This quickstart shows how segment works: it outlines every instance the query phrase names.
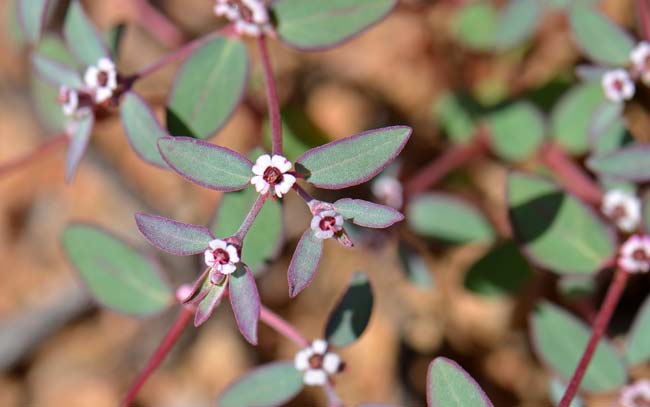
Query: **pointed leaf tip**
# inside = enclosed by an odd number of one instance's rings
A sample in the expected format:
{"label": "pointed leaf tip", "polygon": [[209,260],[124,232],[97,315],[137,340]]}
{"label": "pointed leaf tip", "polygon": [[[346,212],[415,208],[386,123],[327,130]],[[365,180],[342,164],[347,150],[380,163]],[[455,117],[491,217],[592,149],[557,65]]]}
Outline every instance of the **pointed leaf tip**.
{"label": "pointed leaf tip", "polygon": [[398,222],[402,221],[404,217],[401,213],[393,208],[358,199],[345,198],[334,202],[335,210],[345,218],[360,226],[371,228],[387,228]]}
{"label": "pointed leaf tip", "polygon": [[329,343],[339,348],[349,345],[357,340],[364,332],[370,320],[374,301],[372,289],[367,276],[363,273],[354,273],[351,279],[348,288],[334,309],[330,314],[325,330],[325,337]]}
{"label": "pointed leaf tip", "polygon": [[288,271],[289,294],[292,298],[296,296],[312,282],[322,254],[323,248],[323,240],[318,238],[312,233],[311,229],[307,229],[303,234],[297,246],[290,263]]}
{"label": "pointed leaf tip", "polygon": [[135,218],[137,226],[142,235],[154,246],[159,249],[175,255],[182,256],[197,254],[205,251],[210,241],[214,238],[210,231],[206,227],[184,223],[156,215],[141,213],[136,213]]}
{"label": "pointed leaf tip", "polygon": [[245,264],[239,263],[237,270],[232,274],[229,284],[229,296],[232,308],[240,331],[247,341],[253,345],[257,345],[258,340],[257,336],[260,313],[260,299],[254,276]]}
{"label": "pointed leaf tip", "polygon": [[441,356],[432,361],[429,367],[427,377],[427,399],[429,407],[494,407],[492,403],[476,381],[461,367],[454,361]]}

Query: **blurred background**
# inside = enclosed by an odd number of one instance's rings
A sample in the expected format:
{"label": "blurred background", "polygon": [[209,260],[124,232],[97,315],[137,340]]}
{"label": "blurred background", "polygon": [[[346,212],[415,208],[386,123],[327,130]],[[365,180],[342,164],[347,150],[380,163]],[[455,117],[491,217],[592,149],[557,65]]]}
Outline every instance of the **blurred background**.
{"label": "blurred background", "polygon": [[[132,215],[141,210],[196,224],[209,224],[222,194],[195,186],[174,174],[141,162],[128,146],[117,114],[96,125],[92,145],[71,185],[64,185],[64,152],[59,149],[0,180],[0,406],[114,407],[167,330],[177,310],[143,322],[99,309],[89,301],[75,274],[62,255],[58,239],[64,225],[71,220],[98,223],[161,259],[175,286],[192,280],[200,264],[199,256],[172,259],[148,246],[137,230]],[[355,270],[368,272],[375,291],[375,312],[363,338],[340,352],[349,368],[336,378],[339,395],[350,405],[368,401],[424,406],[427,363],[440,354],[454,359],[474,376],[497,406],[548,406],[548,374],[532,353],[526,324],[535,299],[552,291],[554,277],[536,271],[516,294],[484,297],[465,289],[466,270],[486,253],[489,245],[442,246],[416,237],[403,225],[390,232],[364,236],[352,251],[329,240],[315,282],[294,300],[288,299],[286,273],[292,250],[311,219],[305,204],[291,193],[284,201],[286,243],[283,252],[258,281],[263,303],[291,321],[309,338],[321,337],[328,313]],[[330,141],[368,129],[397,124],[413,126],[414,134],[400,160],[406,179],[449,146],[432,111],[441,97],[451,90],[464,90],[487,106],[543,88],[545,100],[554,101],[573,80],[573,70],[580,57],[569,34],[564,14],[547,11],[527,45],[499,55],[467,48],[454,34],[453,19],[465,0],[402,0],[394,13],[362,35],[334,50],[301,54],[272,41],[271,52],[283,106]],[[238,333],[230,308],[222,306],[200,330],[189,329],[163,365],[144,387],[138,400],[141,406],[207,406],[233,380],[260,363],[292,358],[298,348],[262,324],[259,347],[250,347]],[[25,154],[53,134],[40,119],[30,92],[34,85],[26,51],[15,38],[14,0],[0,2],[0,163]],[[504,188],[507,166],[490,156],[473,160],[446,180],[440,189],[453,191],[479,205],[497,225],[505,220]],[[212,141],[244,153],[261,143],[266,110],[263,82],[256,49],[251,42],[250,50],[255,62],[248,95],[228,124]],[[164,0],[152,2],[191,39],[214,30],[221,22],[211,13],[213,0]],[[119,52],[118,69],[127,74],[147,66],[169,52],[136,23],[127,22]],[[106,29],[134,18],[129,0],[84,1],[84,6],[98,26]],[[141,82],[135,89],[156,108],[162,120],[165,100],[178,65],[170,66]],[[414,284],[403,271],[398,258],[396,233],[421,251],[427,266],[423,284]],[[601,5],[608,15],[624,25],[632,25],[634,14],[631,0],[607,0]],[[308,389],[290,404],[297,406],[325,405],[320,389]],[[341,196],[369,197],[367,186],[339,193],[316,191],[316,197],[329,201]],[[610,405],[603,399],[587,401],[594,406]]]}

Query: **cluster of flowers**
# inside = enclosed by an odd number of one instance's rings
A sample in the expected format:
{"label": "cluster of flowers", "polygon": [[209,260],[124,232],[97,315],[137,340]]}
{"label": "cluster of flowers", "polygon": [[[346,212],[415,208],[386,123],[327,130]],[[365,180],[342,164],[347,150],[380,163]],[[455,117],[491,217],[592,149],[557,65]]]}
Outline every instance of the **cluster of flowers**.
{"label": "cluster of flowers", "polygon": [[632,99],[635,93],[636,89],[635,81],[639,79],[647,86],[650,85],[650,43],[646,42],[640,42],[630,53],[630,67],[627,69],[619,68],[608,71],[602,76],[601,82],[605,95],[610,101],[618,103]]}
{"label": "cluster of flowers", "polygon": [[263,34],[271,34],[273,30],[266,4],[263,0],[216,0],[216,4],[214,7],[214,13],[220,17],[225,17],[234,24],[234,28],[237,33],[257,37]]}
{"label": "cluster of flowers", "polygon": [[84,75],[84,83],[82,87],[78,89],[72,89],[66,86],[61,86],[59,90],[59,102],[62,106],[63,113],[67,116],[72,117],[85,114],[91,111],[93,106],[101,104],[111,99],[118,86],[118,76],[116,68],[113,62],[108,58],[99,58],[97,65],[89,66]]}

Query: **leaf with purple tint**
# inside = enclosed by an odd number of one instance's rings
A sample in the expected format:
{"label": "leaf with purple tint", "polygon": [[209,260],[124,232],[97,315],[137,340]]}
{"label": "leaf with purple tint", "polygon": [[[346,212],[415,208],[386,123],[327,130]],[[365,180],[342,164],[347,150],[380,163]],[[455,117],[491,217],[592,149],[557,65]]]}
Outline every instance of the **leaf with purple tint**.
{"label": "leaf with purple tint", "polygon": [[38,42],[43,31],[50,1],[51,0],[17,0],[16,7],[17,16],[19,21],[20,27],[25,38],[29,42],[33,44]]}
{"label": "leaf with purple tint", "polygon": [[293,298],[311,283],[318,266],[323,250],[323,240],[316,237],[311,229],[307,229],[303,234],[297,246],[290,263],[288,270],[289,296]]}
{"label": "leaf with purple tint", "polygon": [[194,322],[194,326],[198,327],[207,321],[220,302],[226,290],[227,285],[229,281],[228,277],[223,278],[219,284],[213,284],[208,276],[204,282],[200,291],[209,290],[203,299],[201,299],[197,306]]}
{"label": "leaf with purple tint", "polygon": [[397,0],[356,0],[352,2],[344,0],[278,0],[272,3],[273,12],[277,19],[278,23],[277,31],[282,41],[293,47],[304,50],[318,50],[335,46],[357,35],[384,18],[396,6]]}
{"label": "leaf with purple tint", "polygon": [[390,164],[403,149],[412,132],[411,128],[404,126],[395,126],[380,129],[367,131],[344,139],[335,141],[312,149],[300,156],[296,161],[296,169],[309,182],[319,187],[327,189],[340,189],[360,184],[369,180]]}
{"label": "leaf with purple tint", "polygon": [[37,53],[33,53],[31,59],[32,65],[37,73],[45,80],[52,85],[59,86],[63,85],[73,89],[77,89],[83,86],[83,82],[79,73],[74,69],[65,65],[61,62],[55,61]]}
{"label": "leaf with purple tint", "polygon": [[235,272],[230,276],[229,289],[229,296],[231,305],[240,331],[247,341],[253,345],[257,345],[257,339],[258,323],[260,315],[260,299],[254,276],[246,265],[239,263]]}
{"label": "leaf with purple tint", "polygon": [[404,216],[398,211],[393,208],[358,199],[345,198],[334,202],[335,210],[345,218],[360,226],[371,228],[386,228],[404,219]]}
{"label": "leaf with purple tint", "polygon": [[427,403],[429,407],[493,407],[493,405],[487,396],[475,380],[461,367],[454,361],[444,357],[438,357],[429,364],[427,379]]}
{"label": "leaf with purple tint", "polygon": [[158,139],[168,135],[156,118],[152,110],[140,96],[133,92],[127,92],[123,97],[120,107],[121,120],[129,143],[138,156],[149,163],[164,168],[168,168],[160,154],[157,143]]}
{"label": "leaf with purple tint", "polygon": [[66,182],[70,183],[79,164],[88,146],[94,123],[94,118],[93,114],[89,112],[75,122],[71,123],[72,133],[69,135],[70,139],[66,159]]}
{"label": "leaf with purple tint", "polygon": [[184,223],[180,222],[160,216],[141,213],[135,213],[135,220],[139,230],[146,239],[154,246],[159,249],[175,255],[182,256],[197,254],[205,251],[210,241],[215,239],[207,227]]}
{"label": "leaf with purple tint", "polygon": [[650,296],[648,296],[637,313],[627,338],[626,357],[626,362],[630,365],[636,365],[647,362],[650,358]]}
{"label": "leaf with purple tint", "polygon": [[337,305],[330,314],[325,329],[325,337],[330,344],[338,348],[344,347],[353,343],[362,335],[370,320],[374,301],[372,289],[367,276],[363,273],[358,272],[353,275],[345,293],[340,299]]}
{"label": "leaf with purple tint", "polygon": [[252,170],[253,163],[239,153],[226,148],[214,145],[204,141],[186,137],[165,137],[158,140],[159,151],[167,164],[182,177],[190,181],[206,188],[222,191],[233,191],[245,188],[249,183],[253,175]]}
{"label": "leaf with purple tint", "polygon": [[254,369],[233,383],[222,393],[217,401],[217,407],[231,407],[252,406],[259,407],[283,405],[297,395],[303,388],[303,374],[295,368],[293,362],[274,362]]}
{"label": "leaf with purple tint", "polygon": [[79,274],[94,299],[103,306],[121,313],[139,316],[150,316],[161,312],[173,303],[173,292],[161,275],[159,266],[150,259],[142,255],[118,238],[97,227],[83,224],[73,224],[66,227],[61,237],[62,245],[67,257]]}
{"label": "leaf with purple tint", "polygon": [[595,172],[601,175],[621,180],[637,182],[645,182],[650,180],[650,161],[648,158],[650,154],[650,146],[637,144],[625,147],[603,155],[592,156],[587,162],[587,166]]}
{"label": "leaf with purple tint", "polygon": [[79,0],[73,0],[69,6],[63,25],[63,34],[67,44],[71,51],[83,65],[87,66],[97,64],[98,60],[103,57],[109,57],[109,53],[107,48],[96,28],[85,12]]}

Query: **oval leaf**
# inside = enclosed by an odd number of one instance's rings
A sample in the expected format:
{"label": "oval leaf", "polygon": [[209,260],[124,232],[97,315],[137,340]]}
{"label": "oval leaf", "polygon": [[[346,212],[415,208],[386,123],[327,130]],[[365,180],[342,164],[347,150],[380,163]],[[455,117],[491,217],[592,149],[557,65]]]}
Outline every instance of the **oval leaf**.
{"label": "oval leaf", "polygon": [[352,3],[348,0],[278,0],[273,3],[272,8],[278,22],[277,31],[281,39],[290,46],[305,50],[314,50],[332,47],[360,33],[381,20],[393,9],[398,0],[356,0]]}
{"label": "oval leaf", "polygon": [[59,62],[50,59],[37,53],[33,53],[31,59],[32,65],[36,71],[40,76],[51,84],[57,86],[64,85],[72,89],[77,89],[83,86],[82,80],[78,72],[71,68]]}
{"label": "oval leaf", "polygon": [[21,29],[26,40],[31,43],[37,43],[41,36],[44,27],[50,0],[17,0],[16,6],[18,10],[16,10]]}
{"label": "oval leaf", "polygon": [[544,119],[542,113],[533,105],[527,102],[519,102],[500,109],[487,116],[487,124],[490,131],[490,136],[491,146],[495,153],[505,160],[514,161],[522,161],[537,151],[542,142],[546,132]]}
{"label": "oval leaf", "polygon": [[323,240],[318,238],[313,234],[311,229],[307,229],[303,234],[299,241],[291,260],[288,270],[289,296],[294,297],[310,284],[313,279],[323,252]]}
{"label": "oval leaf", "polygon": [[416,249],[408,245],[404,240],[400,240],[398,246],[398,255],[401,267],[409,281],[417,287],[425,291],[431,289],[434,285],[434,280],[429,271],[429,268],[424,258],[418,253]]}
{"label": "oval leaf", "polygon": [[133,92],[127,92],[122,99],[120,109],[121,120],[130,145],[140,158],[149,163],[164,168],[168,168],[165,162],[162,158],[158,149],[157,140],[168,135],[159,123],[153,112],[144,100],[138,95]]}
{"label": "oval leaf", "polygon": [[463,94],[449,92],[440,97],[433,107],[435,117],[449,138],[455,143],[468,143],[473,140],[475,133],[476,121],[475,117],[479,114],[480,109],[476,102],[468,96]]}
{"label": "oval leaf", "polygon": [[[538,307],[532,318],[532,334],[533,344],[538,356],[563,379],[568,380],[572,375],[586,346],[590,336],[590,330],[586,325],[555,305],[543,301]],[[625,384],[627,380],[627,375],[623,364],[613,347],[608,341],[601,340],[591,361],[581,384],[581,389],[593,392],[603,392],[616,390]]]}
{"label": "oval leaf", "polygon": [[433,407],[493,407],[493,405],[479,385],[471,376],[454,361],[443,357],[436,357],[429,366],[427,377],[427,396],[428,406]]}
{"label": "oval leaf", "polygon": [[303,382],[302,373],[295,368],[292,362],[275,362],[258,367],[232,384],[222,393],[217,402],[218,407],[236,407],[247,406],[256,407],[277,406],[282,405],[296,396],[303,389]]}
{"label": "oval leaf", "polygon": [[374,301],[371,287],[367,276],[363,273],[355,273],[351,279],[348,288],[345,293],[340,299],[337,305],[330,314],[325,330],[325,337],[329,343],[339,348],[349,345],[354,342],[362,335],[368,324],[371,316]]}
{"label": "oval leaf", "polygon": [[69,6],[65,19],[63,27],[63,34],[69,49],[83,64],[87,66],[96,64],[101,57],[109,57],[108,50],[97,30],[86,14],[79,0],[73,0]]}
{"label": "oval leaf", "polygon": [[136,213],[135,220],[138,228],[141,233],[151,244],[159,249],[175,255],[182,256],[197,254],[205,251],[208,247],[209,242],[214,239],[209,229],[205,227],[196,225],[188,224],[159,216],[142,213]]}
{"label": "oval leaf", "polygon": [[403,220],[404,216],[398,211],[390,207],[381,205],[358,199],[345,198],[337,201],[334,204],[335,210],[345,218],[360,226],[371,228],[385,228],[389,227],[395,223]]}
{"label": "oval leaf", "polygon": [[226,289],[229,279],[228,277],[224,278],[219,284],[212,284],[211,279],[207,275],[199,292],[207,291],[206,295],[199,302],[197,306],[194,322],[194,326],[198,327],[207,321],[213,312],[218,306],[226,291]]}
{"label": "oval leaf", "polygon": [[88,225],[75,224],[66,227],[61,238],[63,247],[68,258],[81,277],[91,294],[101,305],[122,313],[140,316],[147,316],[161,312],[173,303],[173,294],[171,289],[162,279],[157,265],[114,236],[96,227]]}
{"label": "oval leaf", "polygon": [[471,49],[478,50],[491,50],[495,45],[496,34],[498,26],[498,14],[495,8],[490,4],[486,2],[475,2],[465,6],[457,12],[452,21],[452,27],[455,37],[464,45]]}
{"label": "oval leaf", "polygon": [[588,167],[595,172],[601,175],[627,181],[640,182],[644,182],[650,180],[650,160],[648,160],[650,152],[650,146],[644,145],[631,145],[603,155],[592,156],[587,162]]}
{"label": "oval leaf", "polygon": [[634,46],[634,41],[628,34],[612,22],[595,8],[580,1],[575,1],[569,8],[570,25],[575,39],[578,45],[587,56],[594,61],[606,65],[616,65],[623,66],[629,63],[629,55]]}
{"label": "oval leaf", "polygon": [[613,231],[607,226],[588,208],[576,198],[563,192],[554,184],[541,178],[520,173],[511,173],[508,180],[509,215],[514,235],[523,248],[526,255],[540,266],[558,273],[593,273],[598,271],[614,256],[616,249]]}
{"label": "oval leaf", "polygon": [[632,365],[640,364],[650,360],[650,296],[648,296],[636,316],[629,334],[628,335],[626,358],[627,364]]}
{"label": "oval leaf", "polygon": [[543,12],[543,7],[540,0],[511,0],[505,8],[501,12],[497,24],[495,36],[495,44],[498,49],[506,50],[524,42],[532,35]]}
{"label": "oval leaf", "polygon": [[71,124],[72,132],[69,136],[70,138],[66,159],[66,173],[65,178],[67,183],[71,182],[75,172],[88,146],[94,123],[94,114],[89,113]]}
{"label": "oval leaf", "polygon": [[308,151],[296,160],[296,170],[301,173],[307,181],[319,187],[327,189],[340,189],[360,184],[372,178],[391,163],[403,149],[410,136],[412,129],[405,126],[395,126],[365,132],[320,146]]}
{"label": "oval leaf", "polygon": [[257,339],[258,323],[260,315],[260,299],[254,276],[246,266],[241,263],[239,263],[236,271],[230,276],[229,287],[229,296],[231,305],[240,331],[247,341],[253,345],[257,345]]}
{"label": "oval leaf", "polygon": [[495,234],[490,224],[478,210],[464,201],[447,194],[437,193],[429,193],[413,199],[407,210],[407,220],[411,228],[416,232],[424,236],[454,243],[462,243],[482,241],[490,241],[494,239]]}
{"label": "oval leaf", "polygon": [[243,96],[248,75],[249,57],[245,46],[241,41],[223,37],[217,37],[198,48],[183,65],[175,79],[167,105],[167,128],[172,135],[179,136],[190,136],[202,139],[207,139],[216,133],[226,122]]}
{"label": "oval leaf", "polygon": [[170,168],[186,179],[206,188],[222,191],[231,191],[243,189],[249,182],[253,175],[252,170],[253,163],[238,153],[234,151],[202,141],[185,137],[178,138],[170,137],[165,137],[158,140],[158,145],[161,155]]}

